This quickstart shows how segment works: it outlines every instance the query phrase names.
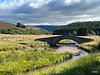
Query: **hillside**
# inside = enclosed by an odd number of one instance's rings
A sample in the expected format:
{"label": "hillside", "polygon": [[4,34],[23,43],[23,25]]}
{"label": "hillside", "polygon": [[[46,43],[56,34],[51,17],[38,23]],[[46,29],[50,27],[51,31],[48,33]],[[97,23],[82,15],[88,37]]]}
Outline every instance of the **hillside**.
{"label": "hillside", "polygon": [[16,28],[16,25],[14,24],[9,23],[1,21],[0,22],[0,28]]}
{"label": "hillside", "polygon": [[36,30],[40,30],[41,28],[29,25],[26,25],[26,28]]}
{"label": "hillside", "polygon": [[50,25],[52,26],[43,25],[39,25],[41,26],[36,26],[34,27],[38,27],[48,31],[53,32],[53,30],[54,30],[59,27],[61,26],[56,26]]}
{"label": "hillside", "polygon": [[16,25],[9,23],[1,21],[0,22],[0,34],[14,34],[12,35],[17,34],[25,34],[30,35],[28,34],[36,35],[47,34],[51,34],[51,33],[47,31],[37,27],[28,26],[26,26],[31,28],[27,29],[29,28],[24,28],[16,27]]}
{"label": "hillside", "polygon": [[89,28],[87,29],[91,30],[97,34],[99,34],[100,36],[100,21],[92,21],[94,22],[88,21],[90,22],[79,22],[73,23],[59,27],[58,28],[54,30],[53,34],[56,35],[66,35],[73,34],[73,32],[76,32],[77,34],[78,29],[81,28]]}

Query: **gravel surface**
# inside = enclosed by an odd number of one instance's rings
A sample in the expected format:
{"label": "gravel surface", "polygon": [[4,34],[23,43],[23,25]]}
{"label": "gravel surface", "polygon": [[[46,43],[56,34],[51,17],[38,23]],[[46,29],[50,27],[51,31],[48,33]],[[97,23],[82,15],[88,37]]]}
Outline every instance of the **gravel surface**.
{"label": "gravel surface", "polygon": [[56,52],[65,53],[67,52],[73,54],[73,55],[77,55],[80,54],[81,50],[76,47],[70,47],[64,46],[66,47],[61,47],[57,49],[56,48]]}

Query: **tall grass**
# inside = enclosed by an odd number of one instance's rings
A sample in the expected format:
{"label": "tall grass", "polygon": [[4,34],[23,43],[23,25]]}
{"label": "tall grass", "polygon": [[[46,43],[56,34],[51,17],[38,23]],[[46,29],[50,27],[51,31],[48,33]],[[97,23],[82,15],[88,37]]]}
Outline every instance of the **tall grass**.
{"label": "tall grass", "polygon": [[20,73],[20,75],[28,75],[26,74],[31,75],[100,75],[100,53],[93,53],[95,54],[91,54],[89,55],[76,60],[69,63],[67,63],[58,67],[57,66],[55,67],[42,70],[43,69],[39,70],[32,72],[32,71],[28,73]]}
{"label": "tall grass", "polygon": [[21,40],[19,41],[0,41],[0,51],[4,51],[13,50],[22,50],[30,47],[34,48],[45,47],[43,48],[47,47],[45,48],[49,47],[49,44],[45,43],[41,41],[27,40]]}
{"label": "tall grass", "polygon": [[17,73],[23,71],[28,71],[32,69],[34,69],[45,66],[54,64],[55,63],[61,61],[59,60],[68,59],[70,56],[71,55],[67,53],[63,54],[57,54],[53,51],[55,50],[49,50],[51,51],[47,50],[38,50],[34,51],[32,50],[27,51],[23,51],[17,50],[19,51],[12,51],[4,52],[0,52],[0,73],[1,75],[6,74],[12,74]]}
{"label": "tall grass", "polygon": [[13,50],[21,50],[26,49],[26,46],[14,43],[8,42],[1,42],[0,40],[0,51],[4,51]]}
{"label": "tall grass", "polygon": [[100,40],[100,36],[80,36],[84,38],[90,38],[95,40],[87,43],[80,44],[79,47],[85,50],[90,53],[91,53],[99,51],[98,48]]}

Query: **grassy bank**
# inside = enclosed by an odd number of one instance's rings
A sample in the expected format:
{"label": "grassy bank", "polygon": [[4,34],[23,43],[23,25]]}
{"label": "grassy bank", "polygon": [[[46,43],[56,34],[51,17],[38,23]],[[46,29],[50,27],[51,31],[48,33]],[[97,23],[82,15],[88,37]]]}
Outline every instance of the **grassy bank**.
{"label": "grassy bank", "polygon": [[4,42],[0,41],[0,51],[4,51],[13,50],[21,50],[26,49],[26,46],[24,45],[19,44],[10,42]]}
{"label": "grassy bank", "polygon": [[[76,60],[66,64],[62,65],[58,67],[48,68],[48,69],[36,71],[32,72],[32,71],[28,73],[30,75],[34,75],[32,74],[37,75],[100,75],[100,53],[96,53],[98,54],[91,54],[89,55]],[[20,75],[27,75],[27,73],[26,74],[24,73],[20,73]]]}
{"label": "grassy bank", "polygon": [[12,51],[4,52],[0,52],[0,73],[1,75],[6,74],[10,74],[17,73],[23,71],[30,71],[28,70],[34,69],[36,68],[45,66],[54,64],[55,63],[60,61],[61,60],[69,58],[71,56],[67,53],[63,54],[57,54],[56,55],[55,50],[48,49],[50,50],[35,50],[23,51],[17,50],[19,51]]}
{"label": "grassy bank", "polygon": [[71,43],[70,39],[64,39],[58,42],[60,44],[70,44]]}
{"label": "grassy bank", "polygon": [[99,51],[99,48],[98,47],[100,43],[100,36],[83,36],[83,38],[90,38],[95,40],[90,42],[84,43],[79,45],[78,47],[90,53],[97,52]]}
{"label": "grassy bank", "polygon": [[31,48],[35,48],[35,49],[40,47],[44,47],[45,48],[49,47],[49,44],[45,43],[41,41],[27,40],[22,40],[18,41],[0,41],[0,51],[4,51],[15,50],[24,50],[31,47]]}

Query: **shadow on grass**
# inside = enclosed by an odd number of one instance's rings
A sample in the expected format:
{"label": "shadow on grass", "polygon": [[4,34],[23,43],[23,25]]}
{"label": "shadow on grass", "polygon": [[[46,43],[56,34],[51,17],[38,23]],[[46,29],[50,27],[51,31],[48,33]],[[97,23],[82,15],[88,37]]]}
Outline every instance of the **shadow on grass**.
{"label": "shadow on grass", "polygon": [[73,68],[69,69],[65,68],[66,69],[62,72],[57,74],[52,73],[49,75],[100,75],[100,62],[96,61],[92,62],[91,64],[87,64],[82,66],[77,66]]}

